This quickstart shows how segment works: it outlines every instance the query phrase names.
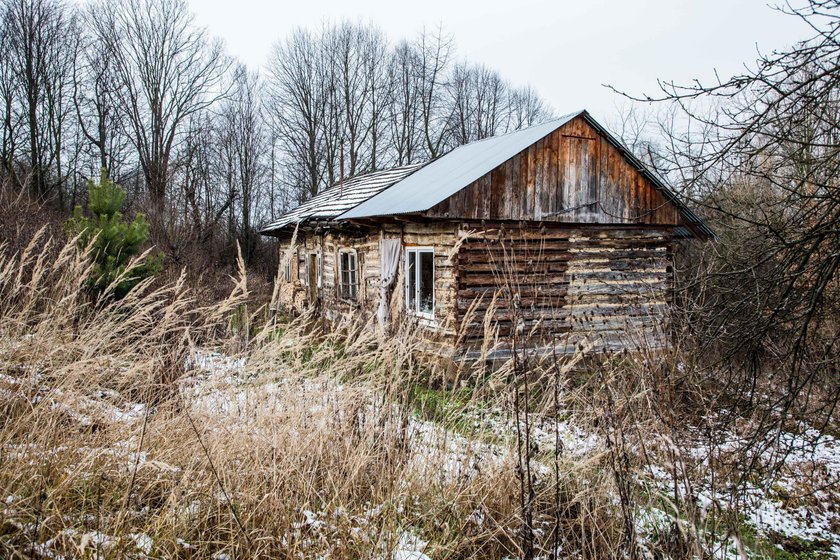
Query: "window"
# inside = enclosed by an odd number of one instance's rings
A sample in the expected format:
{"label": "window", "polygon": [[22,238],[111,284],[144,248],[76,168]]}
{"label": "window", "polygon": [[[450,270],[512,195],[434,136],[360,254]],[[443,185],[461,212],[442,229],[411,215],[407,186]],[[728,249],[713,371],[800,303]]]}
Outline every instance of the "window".
{"label": "window", "polygon": [[316,286],[321,289],[322,285],[322,254],[320,250],[315,254],[316,264]]}
{"label": "window", "polygon": [[285,282],[291,282],[292,278],[292,260],[290,255],[284,256],[283,278]]}
{"label": "window", "polygon": [[430,248],[413,248],[406,248],[406,272],[405,276],[406,298],[406,309],[411,313],[430,319],[434,317],[434,251]]}
{"label": "window", "polygon": [[358,293],[357,256],[355,250],[342,250],[340,253],[340,297],[347,300],[356,301]]}

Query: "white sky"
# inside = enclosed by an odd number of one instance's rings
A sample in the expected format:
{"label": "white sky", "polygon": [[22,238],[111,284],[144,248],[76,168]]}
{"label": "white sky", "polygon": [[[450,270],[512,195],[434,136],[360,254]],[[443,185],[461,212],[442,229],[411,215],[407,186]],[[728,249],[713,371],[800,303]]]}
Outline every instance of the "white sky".
{"label": "white sky", "polygon": [[518,0],[499,1],[421,0],[413,3],[394,0],[188,0],[198,23],[225,41],[228,51],[254,69],[264,64],[273,43],[298,26],[317,28],[325,21],[348,20],[375,23],[393,40],[414,37],[424,26],[432,30],[440,24],[454,37],[457,58],[486,64],[517,85],[531,84],[560,114],[586,107],[603,123],[613,120],[624,101],[601,85],[607,83],[634,94],[657,93],[656,78],[686,82],[695,78],[711,80],[716,70],[725,78],[755,60],[757,49],[766,52],[786,47],[808,36],[808,30],[798,20],[769,9],[767,0]]}

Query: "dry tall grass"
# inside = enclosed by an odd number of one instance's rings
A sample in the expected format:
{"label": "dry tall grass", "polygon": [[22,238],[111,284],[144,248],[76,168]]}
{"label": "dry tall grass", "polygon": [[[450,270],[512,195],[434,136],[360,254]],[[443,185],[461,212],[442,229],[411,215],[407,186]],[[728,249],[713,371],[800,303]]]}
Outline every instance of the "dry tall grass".
{"label": "dry tall grass", "polygon": [[[422,558],[496,558],[524,556],[531,544],[540,558],[699,557],[724,550],[739,534],[738,484],[740,455],[722,439],[732,425],[714,426],[715,404],[706,393],[710,377],[679,351],[599,360],[583,370],[570,367],[577,358],[546,356],[512,360],[492,373],[479,363],[464,366],[450,388],[451,372],[421,357],[421,339],[408,323],[397,325],[395,335],[381,340],[367,323],[348,323],[326,331],[312,316],[274,326],[261,310],[248,309],[248,284],[242,266],[225,301],[204,305],[181,280],[161,287],[146,281],[121,301],[91,300],[85,288],[90,260],[71,243],[56,248],[40,233],[21,252],[0,248],[0,409],[0,556],[7,558]],[[698,490],[711,491],[713,505],[698,505]],[[707,431],[687,430],[693,422]]]}
{"label": "dry tall grass", "polygon": [[[52,259],[42,247],[50,242],[39,235],[21,252],[0,251],[0,408],[0,494],[5,500],[0,529],[0,551],[4,557],[270,557],[391,558],[426,541],[424,552],[434,558],[519,556],[519,518],[515,442],[502,414],[492,430],[474,419],[500,414],[492,408],[509,394],[501,381],[486,378],[480,388],[428,411],[433,402],[416,398],[416,387],[443,376],[433,364],[419,362],[418,338],[406,324],[399,335],[380,341],[366,325],[349,324],[325,333],[309,318],[274,327],[247,310],[247,281],[243,272],[232,280],[230,297],[208,306],[196,301],[182,281],[159,287],[144,282],[123,300],[91,300],[85,288],[90,269],[88,258],[69,243]],[[562,466],[563,520],[571,529],[565,546],[594,554],[609,550],[614,540],[609,484],[600,487],[598,501],[578,474],[601,472],[598,458]],[[537,471],[536,529],[540,548],[550,547],[556,489],[548,468]]]}

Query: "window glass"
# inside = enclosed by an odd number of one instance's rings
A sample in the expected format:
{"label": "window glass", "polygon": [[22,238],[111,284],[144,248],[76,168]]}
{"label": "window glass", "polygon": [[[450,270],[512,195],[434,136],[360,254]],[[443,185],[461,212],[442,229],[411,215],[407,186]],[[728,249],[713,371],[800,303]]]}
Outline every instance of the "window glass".
{"label": "window glass", "polygon": [[434,253],[433,249],[409,248],[406,251],[406,309],[410,312],[431,318],[434,313]]}
{"label": "window glass", "polygon": [[414,311],[416,310],[416,251],[410,250],[406,254],[407,260],[406,285],[407,309]]}
{"label": "window glass", "polygon": [[432,314],[434,306],[434,257],[433,252],[429,251],[424,251],[418,253],[419,261],[419,267],[418,282],[419,280],[418,295],[419,299],[418,304],[418,311],[422,313]]}
{"label": "window glass", "polygon": [[356,300],[358,292],[356,254],[348,251],[340,252],[340,291],[341,297],[345,299]]}
{"label": "window glass", "polygon": [[348,254],[348,267],[349,283],[348,290],[350,299],[355,300],[357,297],[357,287],[358,285],[356,265],[356,254]]}

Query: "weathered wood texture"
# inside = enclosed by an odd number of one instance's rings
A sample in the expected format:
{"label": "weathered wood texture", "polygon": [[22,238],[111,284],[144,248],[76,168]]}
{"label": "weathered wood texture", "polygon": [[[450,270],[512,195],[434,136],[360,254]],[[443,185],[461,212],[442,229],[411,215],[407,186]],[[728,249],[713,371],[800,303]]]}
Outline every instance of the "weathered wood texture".
{"label": "weathered wood texture", "polygon": [[[433,321],[422,320],[425,335],[443,345],[449,354],[468,354],[485,345],[488,337],[497,338],[505,349],[516,335],[523,347],[539,348],[556,344],[562,353],[591,344],[594,351],[663,347],[672,285],[671,251],[672,237],[671,228],[557,224],[540,227],[534,224],[490,226],[474,223],[437,222],[433,223],[391,222],[361,233],[351,234],[334,230],[323,232],[302,232],[291,252],[284,246],[280,255],[292,254],[291,282],[283,282],[280,288],[281,302],[298,313],[315,302],[329,320],[337,320],[345,317],[374,316],[379,302],[380,287],[379,240],[383,237],[400,238],[404,247],[418,246],[434,248],[435,278],[435,309]],[[355,249],[358,261],[359,290],[356,302],[339,297],[339,254],[342,249]],[[389,304],[395,321],[405,314],[403,250],[397,282]],[[320,287],[314,291],[317,301],[313,302],[307,276],[307,256],[320,254],[322,259]]]}
{"label": "weathered wood texture", "polygon": [[[291,240],[281,245],[281,262],[287,255],[291,255],[292,268],[291,279],[287,282],[281,274],[280,303],[292,311],[300,313],[309,305],[318,304],[327,318],[335,320],[345,317],[373,316],[378,308],[380,295],[380,257],[379,242],[382,237],[399,238],[404,247],[417,246],[434,248],[435,305],[433,321],[423,320],[430,337],[455,337],[455,264],[454,260],[457,225],[449,223],[418,224],[405,222],[391,222],[361,232],[351,233],[333,229],[319,232],[309,231],[300,232],[293,247],[289,250]],[[359,284],[357,301],[350,301],[340,296],[339,252],[350,249],[356,251]],[[402,250],[397,281],[390,295],[391,316],[398,320],[405,312],[404,284],[405,252]],[[314,292],[316,301],[312,301],[306,271],[307,255],[321,255],[322,263],[320,285]]]}
{"label": "weathered wood texture", "polygon": [[613,229],[596,226],[562,228],[522,228],[461,232],[469,238],[460,245],[457,257],[457,317],[463,334],[461,350],[469,352],[483,345],[489,335],[498,336],[505,347],[517,335],[523,347],[544,347],[557,342],[562,353],[590,343],[596,351],[660,347],[664,344],[662,328],[667,318],[672,282],[671,253],[671,229]]}
{"label": "weathered wood texture", "polygon": [[578,117],[431,209],[424,215],[431,218],[482,220],[517,220],[572,223],[679,225],[683,223],[679,212],[628,159],[582,117]]}

